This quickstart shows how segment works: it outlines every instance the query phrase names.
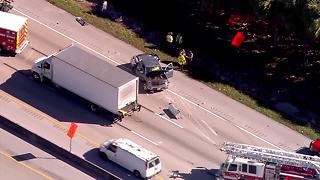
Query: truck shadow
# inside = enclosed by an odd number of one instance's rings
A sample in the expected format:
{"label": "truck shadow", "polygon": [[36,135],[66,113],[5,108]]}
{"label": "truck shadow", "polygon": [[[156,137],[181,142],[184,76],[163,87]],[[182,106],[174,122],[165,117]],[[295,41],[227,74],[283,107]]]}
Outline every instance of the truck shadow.
{"label": "truck shadow", "polygon": [[34,108],[62,122],[71,122],[91,124],[98,124],[104,126],[112,126],[113,122],[113,114],[105,110],[98,111],[97,113],[93,113],[90,109],[90,105],[87,101],[76,95],[68,91],[61,88],[57,88],[53,85],[49,83],[40,83],[33,81],[30,70],[20,70],[12,74],[10,78],[0,85],[0,89],[6,93],[18,99],[31,106],[26,112],[35,118],[39,118],[39,116],[32,112],[30,108]]}
{"label": "truck shadow", "polygon": [[133,174],[134,173],[132,173],[119,165],[111,161],[106,160],[101,157],[100,157],[98,148],[95,148],[89,151],[84,154],[84,158],[88,161],[111,173],[121,178],[121,179],[132,180],[137,180],[136,176],[135,178]]}
{"label": "truck shadow", "polygon": [[220,171],[217,169],[209,169],[202,167],[198,167],[194,169],[192,169],[190,173],[180,172],[179,170],[171,171],[172,173],[173,174],[169,176],[170,179],[174,179],[179,178],[177,179],[194,180],[208,180],[217,179],[216,174]]}

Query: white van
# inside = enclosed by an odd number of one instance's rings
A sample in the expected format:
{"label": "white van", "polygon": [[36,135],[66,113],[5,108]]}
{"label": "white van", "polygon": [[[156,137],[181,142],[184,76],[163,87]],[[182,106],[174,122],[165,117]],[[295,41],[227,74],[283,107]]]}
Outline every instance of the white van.
{"label": "white van", "polygon": [[100,154],[106,159],[112,160],[112,161],[133,172],[136,177],[149,178],[157,174],[161,171],[161,164],[159,156],[154,154],[148,150],[125,138],[121,138],[117,139],[114,139],[107,141],[100,145]]}

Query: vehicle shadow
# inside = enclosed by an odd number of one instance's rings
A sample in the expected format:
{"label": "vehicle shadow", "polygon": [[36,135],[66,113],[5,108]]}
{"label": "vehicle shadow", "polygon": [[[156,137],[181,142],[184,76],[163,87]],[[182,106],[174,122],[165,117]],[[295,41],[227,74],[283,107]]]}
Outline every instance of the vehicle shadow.
{"label": "vehicle shadow", "polygon": [[308,147],[302,147],[296,150],[296,152],[300,154],[308,155],[313,156],[317,154],[309,150],[311,149]]}
{"label": "vehicle shadow", "polygon": [[169,176],[170,179],[176,179],[176,178],[188,180],[208,180],[217,179],[216,174],[220,171],[217,169],[208,169],[204,167],[198,167],[194,169],[192,169],[190,173],[181,172],[178,170],[172,171],[172,175]]}
{"label": "vehicle shadow", "polygon": [[87,152],[83,155],[86,160],[92,163],[109,172],[121,178],[121,179],[132,180],[137,180],[136,176],[135,178],[133,174],[134,173],[132,173],[119,165],[109,160],[109,161],[102,158],[99,154],[99,150],[98,148],[94,148]]}
{"label": "vehicle shadow", "polygon": [[[95,113],[90,110],[90,103],[82,98],[64,89],[55,87],[53,84],[47,82],[43,83],[40,83],[33,80],[30,70],[19,70],[12,74],[10,78],[0,85],[0,89],[6,93],[14,97],[40,111],[62,122],[71,122],[91,124],[98,124],[104,126],[112,126],[114,118],[113,114],[105,110],[101,110]],[[37,117],[37,116],[30,112],[30,115]]]}

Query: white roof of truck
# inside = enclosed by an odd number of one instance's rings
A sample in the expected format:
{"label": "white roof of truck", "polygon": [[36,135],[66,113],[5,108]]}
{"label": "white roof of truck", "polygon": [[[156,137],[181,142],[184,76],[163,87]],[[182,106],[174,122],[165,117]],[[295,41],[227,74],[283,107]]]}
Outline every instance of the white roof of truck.
{"label": "white roof of truck", "polygon": [[0,11],[0,28],[3,28],[8,30],[15,31],[15,32],[19,31],[21,27],[27,20],[27,18],[25,17],[20,16],[13,14],[8,13]]}
{"label": "white roof of truck", "polygon": [[68,47],[55,54],[54,56],[63,61],[89,74],[107,83],[116,88],[120,87],[125,84],[135,79],[139,78],[121,69],[94,55],[87,52],[79,47],[73,45]]}
{"label": "white roof of truck", "polygon": [[122,138],[120,138],[115,140],[112,142],[120,148],[134,155],[140,159],[141,159],[144,161],[148,161],[158,156],[153,153],[150,151],[135,143],[128,139]]}

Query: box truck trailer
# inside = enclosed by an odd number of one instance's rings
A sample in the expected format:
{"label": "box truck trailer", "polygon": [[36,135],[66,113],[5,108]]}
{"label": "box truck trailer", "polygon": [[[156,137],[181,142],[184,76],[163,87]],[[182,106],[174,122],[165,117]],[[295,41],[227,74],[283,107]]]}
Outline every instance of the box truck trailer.
{"label": "box truck trailer", "polygon": [[0,11],[0,52],[5,51],[15,53],[21,53],[23,49],[27,46],[29,42],[27,39],[28,29],[27,31],[28,23],[28,19],[24,17],[4,12]]}
{"label": "box truck trailer", "polygon": [[35,61],[31,71],[34,79],[40,82],[47,80],[53,82],[56,86],[61,87],[85,99],[90,102],[91,111],[95,111],[99,108],[102,108],[117,115],[115,120],[122,120],[125,116],[130,115],[135,111],[140,111],[141,105],[138,104],[138,77],[135,76],[119,68],[112,65],[106,61],[94,55],[89,53],[77,46],[73,45],[61,50],[55,54],[44,57],[42,57]]}

